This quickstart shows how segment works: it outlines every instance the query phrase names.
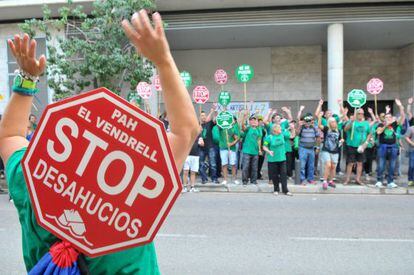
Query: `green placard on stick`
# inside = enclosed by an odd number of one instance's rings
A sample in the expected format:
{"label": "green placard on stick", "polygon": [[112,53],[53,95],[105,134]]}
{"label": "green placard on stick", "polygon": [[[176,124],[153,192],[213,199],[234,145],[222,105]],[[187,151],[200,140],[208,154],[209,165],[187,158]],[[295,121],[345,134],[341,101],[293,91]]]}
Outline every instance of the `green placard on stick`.
{"label": "green placard on stick", "polygon": [[220,92],[218,100],[219,104],[225,107],[228,106],[231,101],[231,94],[227,91],[223,91],[221,92]]}
{"label": "green placard on stick", "polygon": [[222,129],[228,129],[232,128],[233,122],[234,122],[233,117],[233,116],[230,112],[226,111],[225,111],[218,113],[216,120],[218,126]]}
{"label": "green placard on stick", "polygon": [[246,83],[250,81],[254,76],[254,68],[251,66],[247,64],[242,64],[244,65],[241,65],[237,68],[235,73],[237,78],[239,82]]}
{"label": "green placard on stick", "polygon": [[367,97],[364,91],[359,89],[352,89],[348,94],[348,98],[347,100],[350,106],[354,108],[360,108],[367,103],[366,102]]}
{"label": "green placard on stick", "polygon": [[186,88],[190,87],[192,84],[192,77],[190,73],[186,71],[184,71],[180,73],[182,79],[184,83]]}

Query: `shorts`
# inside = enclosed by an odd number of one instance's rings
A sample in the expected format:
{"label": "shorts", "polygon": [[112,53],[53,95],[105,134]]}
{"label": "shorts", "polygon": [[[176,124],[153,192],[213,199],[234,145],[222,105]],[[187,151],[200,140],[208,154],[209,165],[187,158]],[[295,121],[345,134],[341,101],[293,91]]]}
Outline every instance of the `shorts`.
{"label": "shorts", "polygon": [[331,153],[327,151],[321,151],[320,156],[322,163],[331,162],[335,164],[337,164],[339,159],[339,153]]}
{"label": "shorts", "polygon": [[199,156],[195,156],[189,155],[186,159],[186,160],[184,164],[183,170],[189,171],[189,170],[193,172],[198,172],[199,170]]}
{"label": "shorts", "polygon": [[361,162],[365,162],[365,152],[361,153],[360,153],[356,150],[359,148],[355,147],[347,146],[347,162],[350,163]]}
{"label": "shorts", "polygon": [[237,153],[233,151],[231,149],[229,154],[229,150],[225,149],[220,149],[220,151],[221,165],[224,166],[229,164],[233,166],[234,165],[236,165],[237,157]]}

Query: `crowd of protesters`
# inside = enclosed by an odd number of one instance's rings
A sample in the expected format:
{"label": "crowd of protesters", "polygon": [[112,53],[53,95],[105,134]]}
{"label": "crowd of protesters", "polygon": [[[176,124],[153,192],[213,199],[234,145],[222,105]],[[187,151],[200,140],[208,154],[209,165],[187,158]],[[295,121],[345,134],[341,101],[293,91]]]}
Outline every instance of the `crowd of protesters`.
{"label": "crowd of protesters", "polygon": [[[195,142],[185,164],[183,174],[184,192],[199,192],[195,187],[197,173],[201,178],[201,184],[212,182],[218,184],[255,184],[262,179],[262,165],[267,158],[269,183],[273,184],[275,196],[281,192],[287,195],[293,195],[289,192],[287,182],[294,176],[295,160],[300,160],[297,168],[301,185],[316,184],[315,178],[318,174],[323,189],[335,188],[336,174],[341,172],[341,162],[345,160],[343,185],[350,184],[351,176],[355,173],[355,183],[361,185],[368,183],[373,175],[373,163],[376,162],[376,187],[383,187],[384,176],[387,188],[396,188],[395,178],[400,175],[403,140],[408,144],[409,167],[408,172],[408,186],[414,186],[414,126],[414,121],[411,108],[414,99],[410,98],[406,110],[399,99],[395,99],[395,103],[398,108],[398,114],[393,115],[388,105],[383,113],[375,114],[371,108],[367,108],[367,115],[362,107],[351,112],[338,100],[340,113],[335,115],[331,110],[322,111],[323,99],[320,100],[314,113],[302,114],[306,106],[300,106],[297,116],[293,118],[290,107],[282,107],[280,112],[270,109],[266,115],[244,111],[234,115],[234,123],[232,129],[222,130],[215,122],[217,105],[213,107],[209,113],[201,112],[200,117],[201,133]],[[236,175],[241,168],[241,183]],[[163,120],[167,121],[166,115]]]}

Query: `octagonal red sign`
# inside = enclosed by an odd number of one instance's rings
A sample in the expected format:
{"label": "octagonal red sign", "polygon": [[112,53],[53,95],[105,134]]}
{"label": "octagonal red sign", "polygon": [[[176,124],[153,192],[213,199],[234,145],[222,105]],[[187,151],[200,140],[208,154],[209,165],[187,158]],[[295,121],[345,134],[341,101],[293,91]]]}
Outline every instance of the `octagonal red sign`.
{"label": "octagonal red sign", "polygon": [[148,99],[150,98],[152,94],[151,85],[150,85],[146,82],[139,82],[136,88],[137,92],[140,97],[144,99]]}
{"label": "octagonal red sign", "polygon": [[100,88],[87,93],[49,105],[44,112],[36,132],[28,148],[22,163],[27,184],[38,223],[59,238],[69,241],[80,251],[89,256],[97,256],[148,243],[152,241],[180,192],[181,184],[162,123],[104,88]]}
{"label": "octagonal red sign", "polygon": [[209,91],[206,86],[196,86],[193,90],[193,98],[195,102],[199,104],[203,104],[207,102],[209,98]]}
{"label": "octagonal red sign", "polygon": [[222,85],[226,84],[228,80],[228,76],[226,72],[222,69],[217,69],[214,75],[215,81],[217,84]]}

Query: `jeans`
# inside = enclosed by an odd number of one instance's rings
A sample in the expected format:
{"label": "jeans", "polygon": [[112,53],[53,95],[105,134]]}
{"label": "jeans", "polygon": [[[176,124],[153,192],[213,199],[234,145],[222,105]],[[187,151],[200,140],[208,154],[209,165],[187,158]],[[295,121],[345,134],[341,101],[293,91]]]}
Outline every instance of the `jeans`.
{"label": "jeans", "polygon": [[414,151],[410,152],[409,153],[409,160],[408,177],[408,181],[414,181]]}
{"label": "jeans", "polygon": [[307,180],[309,181],[313,181],[314,179],[314,171],[315,153],[313,148],[309,148],[299,147],[299,158],[301,167],[300,176],[301,182],[302,182],[306,179],[305,174],[305,169],[307,168],[306,174],[307,176]]}
{"label": "jeans", "polygon": [[258,162],[258,155],[252,155],[244,153],[243,152],[242,167],[242,180],[243,184],[247,184],[250,175],[250,182],[256,184],[257,182]]}
{"label": "jeans", "polygon": [[377,180],[380,182],[384,181],[383,180],[383,176],[385,169],[387,157],[389,160],[389,168],[387,180],[388,184],[394,181],[394,174],[398,152],[398,148],[396,144],[386,145],[388,144],[380,144],[378,148],[378,171]]}
{"label": "jeans", "polygon": [[[217,152],[215,148],[213,147],[209,147],[211,148],[200,148],[199,157],[200,155],[199,163],[200,161],[200,173],[202,181],[208,181],[208,176],[206,170],[209,165],[210,173],[212,181],[216,181],[217,179]],[[207,165],[205,161],[207,156],[208,156],[209,164]]]}
{"label": "jeans", "polygon": [[270,177],[273,183],[274,187],[274,192],[279,192],[279,183],[281,183],[282,187],[282,192],[286,194],[287,193],[289,192],[287,186],[286,162],[287,161],[281,161],[283,162],[268,162],[268,168],[270,172]]}

